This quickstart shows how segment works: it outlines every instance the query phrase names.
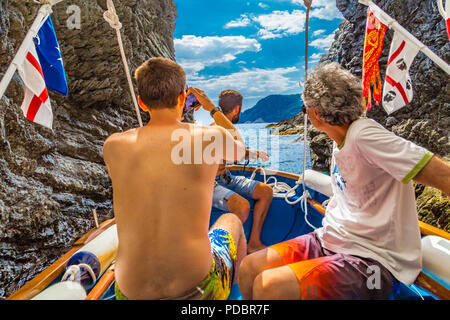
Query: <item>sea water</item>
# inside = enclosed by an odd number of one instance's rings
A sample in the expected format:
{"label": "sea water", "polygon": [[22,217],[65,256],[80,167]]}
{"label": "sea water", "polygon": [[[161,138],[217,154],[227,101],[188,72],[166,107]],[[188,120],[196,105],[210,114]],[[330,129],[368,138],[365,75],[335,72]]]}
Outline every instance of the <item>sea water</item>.
{"label": "sea water", "polygon": [[[302,134],[294,135],[270,135],[270,128],[265,128],[270,123],[258,123],[256,124],[237,124],[236,127],[241,134],[246,144],[247,148],[264,151],[268,153],[270,157],[269,161],[264,163],[260,160],[255,164],[248,164],[251,166],[255,166],[260,165],[270,169],[300,174],[303,170],[304,147]],[[311,164],[309,144],[307,142],[306,155],[306,169],[311,169]]]}

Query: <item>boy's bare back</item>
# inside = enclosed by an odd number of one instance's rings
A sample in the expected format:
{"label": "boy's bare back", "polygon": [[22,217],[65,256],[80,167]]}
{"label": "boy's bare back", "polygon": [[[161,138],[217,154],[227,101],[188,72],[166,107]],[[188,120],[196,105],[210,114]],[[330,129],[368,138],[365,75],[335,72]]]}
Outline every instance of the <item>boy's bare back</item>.
{"label": "boy's bare back", "polygon": [[[206,131],[219,130],[221,134],[228,134],[223,130],[180,123],[172,126],[147,126],[111,136],[106,140],[104,148],[104,157],[113,185],[114,212],[118,228],[120,242],[116,262],[116,278],[123,293],[131,299],[157,299],[175,296],[196,286],[209,272],[212,261],[208,231],[214,181],[218,164],[175,164],[173,160],[173,148],[180,145],[180,141],[172,141],[172,135],[176,129],[190,133],[192,140],[183,142],[189,144],[193,157],[195,136],[201,135]],[[206,148],[203,142],[201,149]]]}

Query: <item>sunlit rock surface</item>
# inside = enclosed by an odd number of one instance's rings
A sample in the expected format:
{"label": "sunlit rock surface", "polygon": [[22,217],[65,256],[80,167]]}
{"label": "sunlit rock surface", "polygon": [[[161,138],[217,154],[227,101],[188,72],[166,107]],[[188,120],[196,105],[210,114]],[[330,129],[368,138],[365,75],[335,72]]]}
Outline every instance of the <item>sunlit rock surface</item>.
{"label": "sunlit rock surface", "polygon": [[[65,98],[57,94],[50,93],[54,116],[54,127],[52,131],[26,120],[20,109],[23,93],[21,80],[16,74],[0,104],[0,299],[8,296],[64,253],[76,239],[93,227],[92,209],[97,209],[100,222],[112,217],[112,188],[102,157],[103,142],[110,134],[139,126],[136,117],[118,47],[115,32],[103,18],[106,1],[74,0],[56,5],[52,17],[63,58],[69,85],[69,96]],[[144,61],[153,56],[162,56],[174,59],[173,34],[175,28],[176,6],[172,0],[115,0],[116,9],[123,25],[121,32],[131,72]],[[31,1],[15,0],[0,0],[0,77],[5,72],[34,18],[39,6]],[[67,28],[67,20],[70,16],[66,11],[69,5],[77,5],[81,10],[80,30]],[[142,114],[144,121],[149,119]]]}

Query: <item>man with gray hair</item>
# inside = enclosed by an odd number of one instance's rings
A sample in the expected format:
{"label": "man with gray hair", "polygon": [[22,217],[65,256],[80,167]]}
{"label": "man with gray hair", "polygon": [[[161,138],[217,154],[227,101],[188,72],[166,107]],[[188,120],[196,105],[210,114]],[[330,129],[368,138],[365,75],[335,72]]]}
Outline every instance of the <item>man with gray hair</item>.
{"label": "man with gray hair", "polygon": [[336,63],[318,66],[306,81],[303,94],[307,114],[313,126],[327,134],[334,142],[331,167],[331,177],[333,194],[327,207],[322,227],[308,234],[269,247],[245,257],[240,268],[239,283],[244,299],[387,299],[392,290],[395,279],[409,285],[413,283],[421,270],[421,244],[414,191],[412,180],[422,184],[438,188],[450,196],[450,165],[423,148],[395,135],[373,120],[363,116],[361,81]]}

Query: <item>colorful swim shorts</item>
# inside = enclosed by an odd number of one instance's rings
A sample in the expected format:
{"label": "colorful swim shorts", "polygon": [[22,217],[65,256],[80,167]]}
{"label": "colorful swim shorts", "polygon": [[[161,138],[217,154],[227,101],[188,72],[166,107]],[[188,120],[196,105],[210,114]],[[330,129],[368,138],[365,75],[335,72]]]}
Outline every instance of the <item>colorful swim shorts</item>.
{"label": "colorful swim shorts", "polygon": [[[217,228],[210,231],[208,235],[210,240],[213,260],[211,269],[206,278],[199,283],[198,286],[177,297],[162,299],[160,300],[174,300],[189,299],[197,296],[201,293],[200,300],[226,300],[230,294],[231,288],[233,282],[237,252],[235,242],[232,236],[228,231],[218,228]],[[128,298],[122,294],[116,282],[115,287],[115,292],[116,300],[128,300]]]}
{"label": "colorful swim shorts", "polygon": [[299,299],[303,300],[354,299],[387,299],[393,290],[394,278],[386,268],[375,260],[351,255],[332,252],[322,247],[318,236],[314,231],[308,234],[268,247],[275,250],[280,256],[284,265],[288,265],[295,275],[299,284],[300,294]]}

